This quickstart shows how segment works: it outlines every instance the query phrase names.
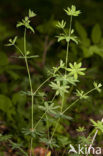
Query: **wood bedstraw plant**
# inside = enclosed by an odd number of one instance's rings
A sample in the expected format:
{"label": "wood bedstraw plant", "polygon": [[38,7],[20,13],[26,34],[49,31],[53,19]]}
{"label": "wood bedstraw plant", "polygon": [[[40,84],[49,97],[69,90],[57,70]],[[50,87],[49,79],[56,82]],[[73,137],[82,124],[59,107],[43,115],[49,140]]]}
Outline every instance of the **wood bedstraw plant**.
{"label": "wood bedstraw plant", "polygon": [[[69,30],[66,21],[62,20],[63,21],[57,23],[56,25],[58,29],[60,29],[61,33],[57,36],[59,42],[63,40],[65,41],[67,46],[67,50],[65,56],[65,60],[60,60],[60,62],[59,66],[54,67],[50,70],[48,72],[49,76],[35,91],[33,90],[32,79],[30,72],[28,61],[28,59],[30,59],[38,57],[37,55],[31,56],[29,51],[27,47],[26,35],[28,30],[32,31],[33,33],[35,32],[31,25],[30,24],[31,18],[35,17],[36,15],[33,11],[29,10],[29,14],[20,22],[18,22],[17,27],[17,28],[22,27],[24,27],[24,51],[23,51],[17,46],[16,42],[18,37],[17,36],[13,39],[9,39],[9,44],[8,42],[7,46],[13,46],[19,51],[20,55],[20,56],[17,57],[21,59],[24,59],[28,75],[29,82],[30,86],[30,91],[24,92],[23,93],[29,96],[31,96],[31,127],[28,129],[23,129],[23,133],[28,136],[30,137],[30,154],[28,155],[33,156],[33,142],[35,142],[35,137],[39,135],[39,138],[40,142],[45,143],[47,149],[58,148],[59,148],[58,142],[57,141],[55,137],[55,135],[59,122],[67,119],[68,120],[72,120],[72,117],[69,116],[65,114],[68,111],[74,106],[82,99],[86,100],[87,99],[89,94],[94,91],[96,90],[100,92],[100,89],[102,85],[99,83],[98,85],[95,81],[94,84],[94,88],[89,91],[85,93],[84,91],[80,90],[77,89],[77,83],[79,83],[79,76],[84,76],[86,68],[82,67],[82,63],[80,62],[68,63],[69,52],[70,48],[70,43],[73,42],[77,44],[78,44],[78,39],[76,35],[74,33],[74,29],[72,29],[72,23],[73,17],[77,16],[81,13],[78,9],[77,11],[76,8],[73,4],[70,9],[68,6],[68,8],[64,10],[70,19]],[[49,81],[50,81],[49,85],[54,91],[54,95],[52,99],[53,100],[46,101],[42,104],[38,106],[38,109],[44,112],[36,124],[34,126],[34,120],[35,116],[34,112],[35,100],[35,96],[39,95],[39,90]],[[73,87],[76,93],[76,100],[67,106],[66,103],[65,96],[70,96],[72,90],[71,88]],[[45,132],[42,132],[38,131],[40,122],[42,122],[42,120],[44,120],[46,124]],[[22,153],[23,154],[27,156],[28,154],[19,146],[16,146],[9,138],[9,141],[14,147],[15,148],[19,149]],[[57,97],[61,99],[61,104],[55,103],[55,98],[58,98]]]}

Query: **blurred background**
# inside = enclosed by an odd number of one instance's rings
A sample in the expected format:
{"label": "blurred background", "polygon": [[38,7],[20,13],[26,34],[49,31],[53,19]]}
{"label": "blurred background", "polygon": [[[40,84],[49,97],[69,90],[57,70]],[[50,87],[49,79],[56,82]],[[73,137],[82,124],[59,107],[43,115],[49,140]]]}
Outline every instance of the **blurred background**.
{"label": "blurred background", "polygon": [[[59,33],[55,25],[56,25],[57,21],[63,19],[68,21],[68,28],[69,26],[69,18],[65,15],[64,9],[73,4],[76,5],[77,9],[81,10],[81,14],[78,18],[73,18],[73,27],[80,41],[78,46],[71,42],[69,56],[69,62],[82,61],[84,65],[87,69],[85,78],[80,78],[81,82],[78,87],[87,91],[93,87],[92,82],[95,81],[103,83],[103,0],[38,0],[0,0],[0,132],[4,134],[13,134],[14,138],[17,142],[21,142],[22,139],[26,140],[25,147],[27,147],[28,139],[21,134],[21,130],[23,127],[27,127],[30,119],[30,103],[28,98],[26,95],[22,96],[20,92],[21,90],[25,91],[29,89],[29,84],[24,62],[13,57],[18,55],[18,52],[12,47],[9,48],[5,46],[9,38],[14,37],[15,35],[19,36],[17,43],[22,50],[23,46],[23,29],[17,29],[16,26],[17,22],[21,20],[28,12],[29,9],[33,10],[37,15],[32,21],[32,25],[35,30],[35,34],[28,32],[27,36],[27,45],[33,55],[39,55],[39,58],[29,60],[30,69],[32,77],[34,91],[47,77],[47,69],[49,69],[53,66],[57,66],[59,62],[59,59],[65,59],[66,46],[65,42],[58,43],[56,37]],[[93,93],[89,100],[81,102],[81,107],[76,107],[71,113],[75,119],[76,123],[75,124],[71,123],[72,127],[69,131],[71,136],[74,136],[74,131],[78,126],[83,124],[89,130],[91,125],[87,124],[90,118],[97,120],[102,118],[103,114],[103,91],[99,94]],[[40,103],[40,99],[36,97],[35,102],[35,123],[39,118],[40,111],[39,113],[36,106]],[[45,91],[49,98],[52,94],[49,87],[45,86],[41,91]],[[63,128],[61,124],[61,128],[57,131],[63,132]],[[35,147],[37,146],[38,142],[36,142]],[[44,128],[42,124],[40,128]],[[1,150],[5,148],[3,146]],[[8,148],[5,149],[8,151]],[[81,119],[82,117],[83,121]],[[100,143],[100,137],[99,140]]]}

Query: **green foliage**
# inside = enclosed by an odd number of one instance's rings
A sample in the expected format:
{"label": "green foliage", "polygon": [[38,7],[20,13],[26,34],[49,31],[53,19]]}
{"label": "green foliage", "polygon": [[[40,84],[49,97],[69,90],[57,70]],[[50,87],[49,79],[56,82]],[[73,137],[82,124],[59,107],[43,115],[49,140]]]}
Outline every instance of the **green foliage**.
{"label": "green foliage", "polygon": [[5,136],[1,134],[0,135],[0,142],[5,142],[9,140],[9,138],[10,140],[12,136],[10,135],[5,135]]}
{"label": "green foliage", "polygon": [[17,27],[19,27],[23,26],[28,29],[30,29],[34,34],[34,30],[32,26],[30,26],[30,18],[37,16],[36,15],[33,11],[29,10],[28,17],[27,15],[24,19],[23,18],[21,22],[18,22]]}
{"label": "green foliage", "polygon": [[80,81],[73,78],[75,77],[73,77],[68,74],[69,75],[57,75],[55,79],[56,82],[64,82],[66,84],[70,84],[75,86],[77,82],[78,82]]}
{"label": "green foliage", "polygon": [[87,99],[88,97],[89,96],[85,95],[84,91],[80,90],[82,91],[76,90],[76,96],[80,97],[80,99]]}
{"label": "green foliage", "polygon": [[[101,49],[102,47],[102,34],[99,25],[96,25],[93,29],[91,35],[91,39],[88,38],[88,34],[83,26],[78,22],[76,22],[75,26],[81,40],[80,43],[77,37],[74,33],[75,32],[72,28],[72,16],[78,16],[81,12],[73,5],[65,10],[66,14],[70,16],[70,23],[68,29],[68,22],[64,20],[56,22],[53,17],[47,22],[37,27],[37,29],[42,36],[38,35],[43,39],[36,39],[36,46],[32,41],[32,45],[29,41],[30,37],[26,38],[28,29],[34,33],[34,29],[31,25],[31,18],[37,16],[33,11],[29,10],[28,16],[27,16],[20,22],[18,22],[17,27],[25,26],[24,33],[24,38],[17,39],[17,35],[13,39],[9,39],[7,46],[14,46],[16,49],[17,55],[13,56],[19,60],[25,62],[25,66],[27,71],[27,76],[24,75],[25,73],[20,74],[14,71],[20,69],[24,69],[24,67],[17,65],[10,65],[6,54],[2,52],[0,57],[1,61],[0,60],[1,73],[5,73],[9,75],[13,87],[10,88],[10,93],[7,95],[0,94],[0,111],[3,116],[7,116],[9,122],[6,126],[10,126],[10,129],[13,135],[14,133],[13,139],[18,143],[15,143],[9,140],[10,139],[9,135],[0,135],[1,142],[8,141],[11,145],[13,150],[21,151],[25,156],[29,155],[23,151],[22,140],[30,154],[32,153],[32,149],[36,146],[43,146],[47,146],[47,148],[58,152],[65,148],[67,151],[69,143],[78,142],[84,145],[92,143],[91,137],[82,136],[86,130],[84,127],[80,127],[76,130],[79,132],[79,137],[74,139],[71,134],[76,136],[76,132],[73,130],[76,128],[76,124],[78,125],[81,123],[79,114],[83,113],[85,119],[84,111],[88,114],[90,110],[90,102],[92,108],[92,101],[94,104],[95,97],[88,96],[92,91],[96,90],[100,92],[102,87],[101,83],[98,84],[94,81],[94,88],[85,93],[82,89],[89,88],[89,85],[86,86],[85,80],[88,76],[88,66],[85,60],[83,60],[85,65],[87,68],[87,72],[85,77],[79,80],[79,75],[84,76],[86,68],[82,68],[82,58],[93,56],[94,53],[99,55],[99,56],[103,57]],[[62,41],[59,51],[67,46],[67,50],[64,50],[65,56],[65,61],[60,59],[60,63],[52,67],[50,67],[54,62],[56,58],[58,62],[58,59],[55,54],[53,55],[54,61],[53,63],[53,59],[48,57],[48,60],[47,60],[49,68],[47,72],[49,73],[50,77],[45,80],[40,85],[40,81],[46,77],[45,67],[41,71],[40,60],[37,59],[38,55],[33,55],[32,50],[35,51],[35,46],[38,47],[36,50],[39,53],[38,49],[45,52],[45,50],[51,42],[50,38],[54,33],[55,28],[54,23],[59,30],[57,31],[63,31],[57,36],[58,42]],[[94,127],[102,131],[103,127],[101,122],[97,122],[92,121]],[[75,62],[71,59],[72,53],[72,49],[78,56]],[[81,104],[80,100],[82,100],[83,105],[80,107],[73,108],[77,102]],[[80,53],[81,49],[84,52],[82,57]],[[49,81],[49,87],[46,87],[46,83]],[[44,45],[44,37],[46,33],[46,38]],[[77,48],[75,44],[81,43]],[[79,87],[76,85],[79,85],[80,90],[76,89]],[[11,101],[9,96],[12,94]],[[89,103],[86,99],[89,97]],[[72,111],[68,111],[71,107]],[[32,58],[37,58],[33,61]],[[18,57],[18,51],[20,55]],[[69,64],[68,62],[74,62]],[[6,89],[9,86],[5,86]],[[74,91],[77,94],[73,94]],[[97,31],[98,34],[96,38]],[[38,71],[40,71],[40,76]],[[78,58],[80,54],[80,58]],[[81,99],[85,99],[84,101]]]}
{"label": "green foliage", "polygon": [[81,39],[86,39],[87,37],[87,33],[84,27],[77,21],[76,20],[75,27]]}
{"label": "green foliage", "polygon": [[64,147],[70,143],[69,139],[67,138],[69,137],[64,136],[60,136],[58,137],[59,145],[60,146]]}
{"label": "green foliage", "polygon": [[77,64],[75,61],[74,64],[70,63],[69,64],[70,68],[65,69],[71,73],[68,75],[73,75],[75,79],[78,79],[78,75],[86,75],[84,74],[86,73],[82,72],[86,70],[86,68],[81,68],[82,64],[82,63]]}
{"label": "green foliage", "polygon": [[36,129],[23,129],[22,132],[24,135],[33,137],[34,138],[38,136],[42,136],[43,135],[40,131],[39,133]]}
{"label": "green foliage", "polygon": [[11,100],[6,96],[1,94],[0,95],[0,110],[6,113],[7,116],[9,120],[12,119],[12,115],[16,114],[15,113],[15,110],[13,109]]}
{"label": "green foliage", "polygon": [[68,42],[72,41],[76,43],[77,44],[78,44],[78,40],[76,36],[73,35],[74,31],[72,29],[70,33],[73,34],[71,36],[67,33],[69,32],[61,33],[58,37],[57,35],[58,41],[59,42],[63,40],[67,40],[65,41]]}
{"label": "green foliage", "polygon": [[9,43],[5,45],[8,46],[14,46],[17,40],[17,36],[15,36],[14,39],[9,39]]}
{"label": "green foliage", "polygon": [[93,84],[95,88],[98,92],[101,92],[101,89],[99,89],[103,86],[102,85],[101,83],[97,84],[95,81]]}
{"label": "green foliage", "polygon": [[56,26],[61,29],[64,29],[66,25],[66,23],[63,19],[60,23],[59,20]]}
{"label": "green foliage", "polygon": [[67,15],[72,16],[77,16],[81,13],[78,9],[78,11],[76,10],[76,6],[72,5],[70,9],[68,6],[67,11],[65,8],[65,13],[66,11]]}
{"label": "green foliage", "polygon": [[84,132],[86,129],[83,127],[78,127],[77,132]]}
{"label": "green foliage", "polygon": [[33,11],[29,9],[29,18],[32,18],[36,16],[36,15]]}
{"label": "green foliage", "polygon": [[59,148],[57,147],[59,147],[56,143],[55,139],[49,140],[45,138],[41,138],[40,141],[44,143],[52,149],[53,149],[53,147]]}
{"label": "green foliage", "polygon": [[83,145],[90,145],[91,141],[91,137],[86,138],[85,136],[80,136],[79,139],[79,143],[81,143]]}
{"label": "green foliage", "polygon": [[70,87],[64,84],[65,85],[61,85],[60,81],[56,81],[55,83],[53,82],[50,83],[50,85],[52,88],[52,89],[56,90],[56,95],[64,96],[63,95],[64,93],[68,93],[68,90],[66,89],[70,88]]}
{"label": "green foliage", "polygon": [[80,37],[80,49],[81,49],[83,53],[83,57],[87,57],[86,58],[93,56],[95,54],[100,55],[98,56],[103,57],[102,44],[102,32],[100,27],[99,24],[96,24],[93,28],[91,32],[91,38],[92,39],[88,38],[88,35],[84,27],[78,22],[76,22],[75,27]]}
{"label": "green foliage", "polygon": [[103,133],[103,122],[101,121],[99,121],[95,122],[94,120],[90,119],[90,120],[95,128],[99,130]]}
{"label": "green foliage", "polygon": [[102,35],[101,29],[99,25],[100,24],[97,24],[93,27],[91,37],[94,44],[98,44],[100,42]]}
{"label": "green foliage", "polygon": [[55,114],[55,110],[59,108],[59,106],[54,106],[54,103],[49,102],[52,104],[48,105],[48,102],[44,102],[44,106],[39,106],[39,108],[47,113],[50,113]]}

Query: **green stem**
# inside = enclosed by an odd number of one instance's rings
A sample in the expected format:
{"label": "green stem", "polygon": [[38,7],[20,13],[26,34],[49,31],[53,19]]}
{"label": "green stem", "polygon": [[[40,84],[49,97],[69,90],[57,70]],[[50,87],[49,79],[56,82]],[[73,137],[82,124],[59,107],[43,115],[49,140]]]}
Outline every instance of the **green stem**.
{"label": "green stem", "polygon": [[26,51],[27,53],[26,48],[26,29],[25,27],[24,34],[24,52],[26,56]]}
{"label": "green stem", "polygon": [[61,114],[63,109],[64,103],[64,95],[63,93],[62,99],[61,110]]}
{"label": "green stem", "polygon": [[[91,143],[89,146],[88,150],[92,147],[96,139],[96,137],[98,133],[99,130],[96,128],[89,134],[88,138],[89,137],[90,137],[91,134],[94,133]],[[101,121],[103,124],[103,117]],[[89,154],[85,155],[88,156],[88,155]],[[94,132],[95,130],[95,134]]]}
{"label": "green stem", "polygon": [[34,127],[35,130],[36,128],[39,124],[40,122],[46,114],[48,112],[43,113],[43,114],[40,119],[36,124]]}
{"label": "green stem", "polygon": [[[28,155],[22,148],[18,147],[19,151],[22,151],[20,152],[26,156],[28,156]],[[14,143],[14,142],[10,140],[9,141],[11,145]]]}
{"label": "green stem", "polygon": [[32,106],[32,120],[31,124],[32,126],[31,126],[33,130],[33,123],[34,123],[33,118],[33,106],[34,98],[33,94],[32,83],[31,79],[30,72],[27,59],[25,56],[25,61],[28,74],[30,87],[31,92],[31,96]]}
{"label": "green stem", "polygon": [[[58,126],[59,120],[60,122],[60,117],[59,117],[55,126],[54,130],[50,139],[51,141],[55,133]],[[62,98],[61,111],[62,114],[62,111],[64,103],[64,96],[63,94]],[[55,96],[54,95],[54,97],[55,97]],[[49,148],[49,147],[48,146],[48,148]]]}
{"label": "green stem", "polygon": [[[72,107],[80,100],[82,100],[80,98],[75,101],[63,111],[63,114]],[[92,89],[83,95],[85,95],[85,96],[94,91],[95,90],[97,89],[95,88]]]}
{"label": "green stem", "polygon": [[[67,42],[67,46],[66,59],[66,67],[67,69],[68,60],[69,48],[69,42]],[[65,71],[66,71],[66,70],[65,69]]]}
{"label": "green stem", "polygon": [[45,80],[36,90],[33,94],[34,96],[42,86],[52,78],[52,76],[51,76]]}
{"label": "green stem", "polygon": [[20,52],[23,57],[25,57],[25,56],[20,48],[16,45],[13,46]]}
{"label": "green stem", "polygon": [[[67,69],[68,60],[69,48],[70,40],[67,42],[67,46],[66,59],[66,67]],[[70,22],[69,35],[69,39],[70,39],[71,33],[72,21],[72,15],[70,18]]]}
{"label": "green stem", "polygon": [[[30,87],[31,93],[31,105],[32,103],[31,110],[31,128],[33,131],[34,124],[33,126],[34,120],[34,99],[33,90],[31,77],[29,68],[28,61],[26,55],[27,50],[26,49],[26,29],[25,27],[24,36],[24,49],[25,61],[28,75]],[[30,152],[30,156],[32,156],[32,150],[33,142],[33,138],[31,138],[31,145],[30,149],[31,147]]]}
{"label": "green stem", "polygon": [[53,132],[51,137],[50,139],[51,141],[55,133],[58,126],[58,125],[60,118],[57,120],[57,122]]}
{"label": "green stem", "polygon": [[53,102],[56,96],[56,94],[54,94],[54,95],[51,102]]}
{"label": "green stem", "polygon": [[49,122],[47,114],[46,116],[47,124],[47,128],[48,138],[49,140]]}

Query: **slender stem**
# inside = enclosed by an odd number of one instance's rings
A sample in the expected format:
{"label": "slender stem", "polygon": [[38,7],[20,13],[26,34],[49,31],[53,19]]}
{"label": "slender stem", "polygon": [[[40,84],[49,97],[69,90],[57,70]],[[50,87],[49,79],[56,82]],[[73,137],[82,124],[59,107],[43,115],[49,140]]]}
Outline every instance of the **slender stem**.
{"label": "slender stem", "polygon": [[[72,107],[80,100],[82,99],[79,98],[75,101],[63,111],[63,114]],[[95,88],[92,89],[83,95],[87,95],[97,89]]]}
{"label": "slender stem", "polygon": [[51,101],[52,102],[53,102],[56,96],[56,95],[55,93]]}
{"label": "slender stem", "polygon": [[46,116],[47,124],[47,128],[48,132],[47,130],[48,136],[48,140],[49,138],[49,122],[47,114]]}
{"label": "slender stem", "polygon": [[[69,42],[67,42],[67,46],[66,59],[66,67],[67,69],[68,59],[69,47]],[[66,70],[65,71],[66,73]]]}
{"label": "slender stem", "polygon": [[31,92],[31,96],[32,100],[31,98],[32,104],[32,125],[31,123],[33,129],[33,105],[34,97],[32,93],[33,93],[32,84],[30,73],[29,67],[28,64],[27,58],[25,56],[25,61],[27,69],[29,80],[30,88]]}
{"label": "slender stem", "polygon": [[[52,134],[50,138],[50,142],[51,142],[55,133],[58,126],[58,125],[60,118],[59,118],[56,123],[56,125]],[[47,147],[47,151],[48,151],[49,147],[49,144]],[[47,155],[47,152],[46,152],[45,156]]]}
{"label": "slender stem", "polygon": [[[50,139],[51,141],[55,133],[59,123],[60,119],[60,117],[59,117],[55,126],[54,130]],[[62,111],[64,103],[64,96],[63,94],[62,98],[61,111],[62,114]],[[55,93],[55,95],[56,95],[56,94]],[[55,96],[54,95],[54,97],[55,97]],[[48,148],[49,148],[49,147],[48,146]]]}
{"label": "slender stem", "polygon": [[24,50],[25,56],[27,51],[26,48],[26,29],[25,27],[24,34]]}
{"label": "slender stem", "polygon": [[25,56],[20,48],[16,45],[13,46],[21,53],[21,56],[22,54],[24,58]]}
{"label": "slender stem", "polygon": [[46,114],[48,112],[43,113],[43,114],[40,119],[36,124],[34,127],[35,130],[36,128],[39,124],[40,122]]}
{"label": "slender stem", "polygon": [[33,94],[34,96],[42,86],[52,78],[52,76],[51,76],[45,80],[36,90]]}
{"label": "slender stem", "polygon": [[64,95],[63,93],[62,99],[61,110],[61,114],[63,109],[64,103]]}
{"label": "slender stem", "polygon": [[[92,141],[88,149],[89,152],[91,148],[92,147],[95,140],[98,133],[98,131],[97,129],[92,139]],[[88,154],[86,155],[88,156]]]}
{"label": "slender stem", "polygon": [[[26,156],[28,156],[28,155],[21,147],[18,147],[19,151],[22,151],[20,152]],[[14,142],[10,140],[9,141],[11,145],[15,143]]]}
{"label": "slender stem", "polygon": [[[38,122],[36,124],[34,127],[34,130],[36,128],[45,115],[46,115],[47,111],[45,111]],[[53,102],[56,96],[56,94],[55,94],[52,99],[52,103]]]}
{"label": "slender stem", "polygon": [[[98,129],[97,129],[93,137],[90,145],[88,149],[89,152],[94,143],[97,135],[98,133]],[[101,121],[103,122],[103,117]],[[95,128],[93,131],[94,133]],[[87,155],[85,156],[88,156],[88,152]]]}
{"label": "slender stem", "polygon": [[78,99],[75,101],[63,111],[63,114],[72,107],[81,99]]}
{"label": "slender stem", "polygon": [[[69,48],[70,40],[67,42],[67,46],[66,59],[66,68],[68,63],[68,58]],[[69,39],[70,39],[71,33],[72,21],[72,15],[70,18],[70,22],[69,35]]]}
{"label": "slender stem", "polygon": [[[31,105],[32,103],[31,110],[31,130],[33,130],[34,124],[33,126],[34,122],[34,99],[33,90],[31,77],[29,68],[28,61],[26,55],[27,50],[26,49],[26,29],[25,27],[24,36],[24,52],[25,58],[24,56],[26,65],[29,81],[31,93]],[[30,156],[32,156],[32,150],[33,142],[33,138],[31,138],[31,145],[30,149],[31,147],[30,152]]]}
{"label": "slender stem", "polygon": [[88,139],[93,133],[94,135],[95,130],[94,128],[90,134],[89,133]]}
{"label": "slender stem", "polygon": [[[32,105],[31,112],[31,129],[34,130],[32,129],[37,127],[39,123],[45,115],[47,113],[45,112],[42,116],[40,120],[39,120],[35,126],[34,128],[34,97],[35,95],[38,91],[46,82],[50,80],[51,77],[52,79],[52,76],[51,76],[44,81],[36,90],[33,94],[33,89],[32,84],[30,72],[28,62],[28,60],[26,56],[26,51],[27,53],[26,46],[26,29],[25,27],[24,36],[24,54],[22,51],[18,46],[14,45],[15,47],[21,54],[24,58],[25,60],[27,70],[29,81],[31,93],[31,101]],[[31,147],[30,152],[30,156],[32,156],[32,150],[33,142],[33,138],[31,138],[31,143],[30,147],[31,145],[30,149]],[[52,101],[54,100],[53,98]]]}
{"label": "slender stem", "polygon": [[57,120],[57,122],[53,132],[51,137],[50,139],[51,141],[55,133],[58,126],[58,125],[60,118]]}

